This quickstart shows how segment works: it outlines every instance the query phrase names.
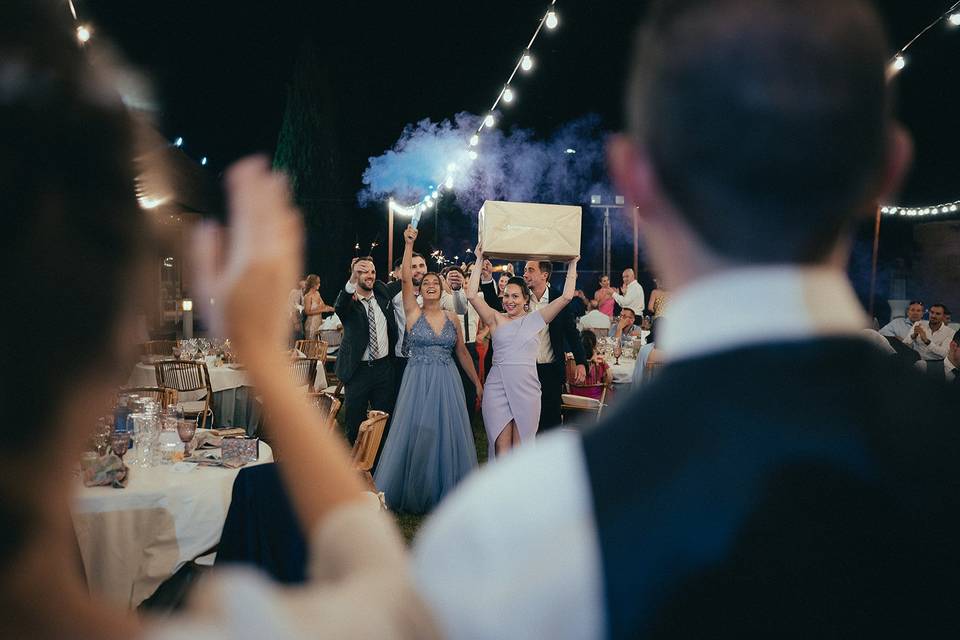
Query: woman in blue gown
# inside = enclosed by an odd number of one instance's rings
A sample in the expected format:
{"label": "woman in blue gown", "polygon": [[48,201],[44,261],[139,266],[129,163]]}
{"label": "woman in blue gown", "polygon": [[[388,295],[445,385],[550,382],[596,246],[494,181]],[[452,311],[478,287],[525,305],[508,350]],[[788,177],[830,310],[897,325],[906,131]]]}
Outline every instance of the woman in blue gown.
{"label": "woman in blue gown", "polygon": [[374,476],[376,485],[385,494],[388,507],[394,511],[418,514],[427,513],[465,476],[477,466],[477,456],[460,376],[453,359],[454,353],[482,398],[482,387],[464,342],[458,316],[440,309],[440,298],[443,292],[440,277],[434,273],[425,274],[421,284],[422,309],[418,306],[412,283],[412,252],[417,230],[409,226],[404,233],[405,249],[402,266],[403,300],[406,322],[406,339],[410,354],[399,392],[388,437]]}

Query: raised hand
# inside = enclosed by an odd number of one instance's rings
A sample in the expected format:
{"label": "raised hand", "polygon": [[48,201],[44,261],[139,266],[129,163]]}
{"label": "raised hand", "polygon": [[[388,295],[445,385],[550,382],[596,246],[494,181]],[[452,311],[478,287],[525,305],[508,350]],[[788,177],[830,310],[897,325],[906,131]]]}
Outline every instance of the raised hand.
{"label": "raised hand", "polygon": [[406,244],[412,245],[415,241],[418,236],[418,230],[409,224],[403,233],[404,239]]}

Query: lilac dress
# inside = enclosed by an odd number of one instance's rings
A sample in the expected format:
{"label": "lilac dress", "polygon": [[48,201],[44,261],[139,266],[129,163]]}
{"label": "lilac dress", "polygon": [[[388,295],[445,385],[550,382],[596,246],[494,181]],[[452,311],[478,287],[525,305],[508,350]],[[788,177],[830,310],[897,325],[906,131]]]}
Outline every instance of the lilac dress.
{"label": "lilac dress", "polygon": [[493,349],[493,364],[486,379],[482,403],[482,411],[489,444],[490,458],[494,458],[494,441],[511,421],[515,421],[522,442],[532,441],[538,429],[541,401],[541,390],[536,365],[539,348],[539,333],[546,325],[540,313],[534,312],[501,325],[492,333]]}

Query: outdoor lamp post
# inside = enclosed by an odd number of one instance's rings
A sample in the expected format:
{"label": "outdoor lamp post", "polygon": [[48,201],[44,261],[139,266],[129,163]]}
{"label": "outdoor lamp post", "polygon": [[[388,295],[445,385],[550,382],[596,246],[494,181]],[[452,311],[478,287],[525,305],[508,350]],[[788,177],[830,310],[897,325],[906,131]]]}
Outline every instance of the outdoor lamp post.
{"label": "outdoor lamp post", "polygon": [[184,299],[181,301],[182,317],[182,330],[184,339],[189,339],[193,338],[193,301],[190,299]]}
{"label": "outdoor lamp post", "polygon": [[[609,217],[611,209],[623,209],[625,200],[623,196],[619,195],[615,196],[615,204],[604,205],[602,195],[591,195],[591,208],[596,209],[602,209],[604,217],[603,224],[603,254],[602,258],[603,270],[603,274],[609,277],[611,269],[612,243],[612,231]],[[634,217],[634,272],[637,273],[638,269],[637,228],[636,221]]]}

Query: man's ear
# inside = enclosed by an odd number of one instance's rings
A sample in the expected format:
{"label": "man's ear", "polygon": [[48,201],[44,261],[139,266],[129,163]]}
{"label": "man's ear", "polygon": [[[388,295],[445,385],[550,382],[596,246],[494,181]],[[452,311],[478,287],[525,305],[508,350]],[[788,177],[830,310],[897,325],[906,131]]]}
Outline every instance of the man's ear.
{"label": "man's ear", "polygon": [[637,142],[625,135],[619,134],[611,138],[607,146],[607,156],[610,175],[618,192],[622,194],[631,205],[638,208],[641,216],[650,209],[655,199],[656,189],[656,180],[651,161],[645,150],[639,146]]}

